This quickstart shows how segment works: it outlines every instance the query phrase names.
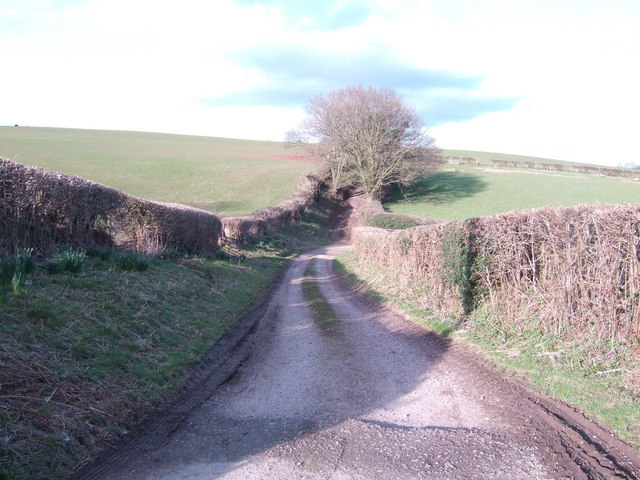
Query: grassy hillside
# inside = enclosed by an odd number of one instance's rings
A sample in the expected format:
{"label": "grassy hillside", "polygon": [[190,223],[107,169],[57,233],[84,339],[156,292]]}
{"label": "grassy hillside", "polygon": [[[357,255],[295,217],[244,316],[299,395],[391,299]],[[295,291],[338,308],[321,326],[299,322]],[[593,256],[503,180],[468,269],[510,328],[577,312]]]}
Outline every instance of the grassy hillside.
{"label": "grassy hillside", "polygon": [[185,204],[210,211],[220,216],[246,215],[257,209],[273,205],[289,198],[301,174],[311,170],[316,166],[298,152],[286,149],[283,143],[150,133],[23,127],[0,127],[0,156],[28,165],[80,176],[115,188],[129,194],[151,200]]}
{"label": "grassy hillside", "polygon": [[[640,184],[629,179],[603,177],[589,174],[553,172],[525,169],[496,168],[487,164],[477,166],[455,165],[445,165],[441,171],[431,177],[422,179],[418,184],[404,192],[396,192],[385,202],[385,208],[390,212],[428,217],[458,220],[478,216],[486,216],[509,211],[549,206],[569,206],[583,204],[640,203]],[[546,159],[532,159],[527,161],[541,161]],[[467,157],[475,152],[464,152]],[[529,157],[517,157],[523,161]],[[491,155],[480,152],[476,152],[481,155]]]}

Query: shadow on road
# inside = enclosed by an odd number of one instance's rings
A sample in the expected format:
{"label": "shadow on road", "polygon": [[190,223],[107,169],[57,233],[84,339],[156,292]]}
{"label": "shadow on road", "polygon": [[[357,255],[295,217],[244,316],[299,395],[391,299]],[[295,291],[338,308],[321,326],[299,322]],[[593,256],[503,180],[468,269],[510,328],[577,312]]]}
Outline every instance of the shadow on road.
{"label": "shadow on road", "polygon": [[[599,439],[611,436],[566,405],[527,392],[505,380],[453,346],[451,340],[420,328],[346,286],[333,270],[333,258],[350,246],[339,243],[302,254],[292,263],[267,301],[240,322],[245,324],[217,343],[201,363],[203,373],[192,387],[149,426],[149,430],[84,475],[81,480],[238,480],[265,479],[392,478],[398,480],[421,478],[611,478],[613,473],[621,478],[638,478],[640,461],[628,446],[607,439],[606,447]],[[434,198],[456,198],[484,188],[484,184],[471,176],[445,172],[418,192]],[[301,289],[310,274],[338,319],[330,335],[308,308]],[[337,235],[348,229],[351,208],[344,208],[331,229]]]}
{"label": "shadow on road", "polygon": [[[401,320],[337,281],[332,268],[333,255],[321,250],[302,257],[294,263],[284,280],[282,289],[275,298],[280,299],[274,315],[266,317],[252,357],[238,373],[199,410],[194,413],[182,431],[177,433],[169,448],[179,466],[165,464],[161,470],[176,473],[189,464],[190,473],[199,472],[209,478],[218,478],[238,468],[244,468],[244,461],[263,452],[278,450],[282,445],[306,438],[322,443],[326,430],[352,418],[404,427],[440,425],[430,423],[434,416],[427,406],[422,405],[420,395],[414,393],[449,347],[449,340]],[[308,262],[315,262],[321,291],[339,318],[338,335],[328,335],[307,310],[299,291],[303,272]],[[166,459],[168,451],[156,456]],[[322,451],[322,446],[315,446],[314,451]],[[275,455],[287,455],[282,450]]]}
{"label": "shadow on road", "polygon": [[[301,256],[293,262],[264,312],[251,354],[240,370],[202,405],[194,410],[176,431],[166,431],[166,441],[138,454],[123,465],[117,465],[99,479],[123,479],[234,478],[247,464],[247,460],[268,451],[271,456],[284,445],[325,434],[326,430],[350,419],[407,427],[440,426],[431,422],[437,416],[415,391],[449,347],[449,341],[397,317],[340,283],[331,265],[335,253],[349,247],[335,246],[317,250]],[[327,335],[306,307],[301,288],[302,278],[308,262],[315,262],[319,287],[339,319],[339,335]],[[437,417],[442,419],[442,405],[438,405]]]}

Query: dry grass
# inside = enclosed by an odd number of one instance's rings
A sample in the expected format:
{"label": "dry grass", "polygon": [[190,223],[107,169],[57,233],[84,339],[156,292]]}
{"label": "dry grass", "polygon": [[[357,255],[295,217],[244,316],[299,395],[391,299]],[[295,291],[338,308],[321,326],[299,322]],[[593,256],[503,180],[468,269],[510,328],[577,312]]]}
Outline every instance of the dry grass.
{"label": "dry grass", "polygon": [[486,292],[485,304],[489,310],[503,312],[507,321],[518,322],[533,318],[545,329],[558,335],[566,333],[571,336],[589,335],[601,340],[621,340],[633,344],[640,338],[640,274],[640,206],[614,206],[601,207],[578,207],[555,209],[547,208],[529,212],[514,213],[478,219],[472,223],[476,238],[475,255],[484,262],[478,273],[478,283]]}

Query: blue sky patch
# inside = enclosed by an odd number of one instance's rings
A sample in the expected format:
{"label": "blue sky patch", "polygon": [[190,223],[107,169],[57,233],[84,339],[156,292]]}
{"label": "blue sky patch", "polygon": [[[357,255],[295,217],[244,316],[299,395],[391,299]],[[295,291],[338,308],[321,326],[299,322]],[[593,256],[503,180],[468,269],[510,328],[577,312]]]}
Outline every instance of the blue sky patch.
{"label": "blue sky patch", "polygon": [[404,63],[394,58],[391,52],[365,52],[354,54],[347,54],[319,51],[306,48],[274,48],[241,53],[234,56],[234,60],[249,69],[256,68],[267,79],[265,83],[249,90],[239,91],[224,97],[203,99],[205,106],[243,106],[260,105],[287,108],[303,107],[312,97],[348,86],[357,85],[392,88],[402,93],[416,108],[431,126],[449,122],[465,121],[489,112],[510,110],[517,103],[517,98],[497,98],[479,97],[472,94],[482,83],[482,77],[438,70],[431,70]]}
{"label": "blue sky patch", "polygon": [[335,0],[315,0],[311,3],[297,0],[235,0],[235,3],[242,6],[269,5],[277,7],[289,22],[311,30],[334,31],[363,24],[368,18],[372,9],[363,2],[350,2],[343,4]]}

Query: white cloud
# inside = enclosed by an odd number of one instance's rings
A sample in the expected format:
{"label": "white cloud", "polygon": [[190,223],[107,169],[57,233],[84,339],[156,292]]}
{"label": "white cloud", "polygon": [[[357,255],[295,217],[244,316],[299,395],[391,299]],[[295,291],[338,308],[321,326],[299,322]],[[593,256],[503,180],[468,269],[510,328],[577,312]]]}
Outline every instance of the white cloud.
{"label": "white cloud", "polygon": [[387,0],[367,3],[371,10],[363,24],[345,22],[345,28],[335,30],[318,28],[319,24],[299,13],[293,23],[278,3],[189,0],[182,1],[123,0],[7,1],[0,9],[0,56],[3,60],[2,87],[0,91],[0,124],[10,124],[146,130],[279,140],[300,118],[301,108],[203,106],[200,99],[222,97],[265,85],[270,81],[262,70],[237,62],[235,53],[266,47],[314,47],[338,56],[366,52],[391,52],[401,64],[481,77],[483,81],[473,95],[504,98],[521,98],[516,107],[506,112],[486,114],[465,122],[444,124],[431,129],[441,146],[537,155],[610,164],[637,159],[635,143],[636,114],[640,109],[640,70],[636,60],[640,55],[640,5],[633,1],[555,1]]}
{"label": "white cloud", "polygon": [[616,164],[620,158],[636,159],[633,134],[629,126],[640,106],[640,95],[634,86],[640,84],[640,69],[633,60],[640,52],[640,33],[636,27],[640,18],[640,7],[629,2],[582,2],[563,9],[558,2],[438,2],[444,10],[438,11],[437,3],[421,3],[419,11],[399,13],[389,39],[397,38],[397,49],[406,48],[404,56],[428,66],[484,76],[480,90],[483,94],[522,97],[518,107],[508,112],[488,114],[463,123],[453,123],[432,128],[431,132],[442,146],[539,155],[581,161]]}

